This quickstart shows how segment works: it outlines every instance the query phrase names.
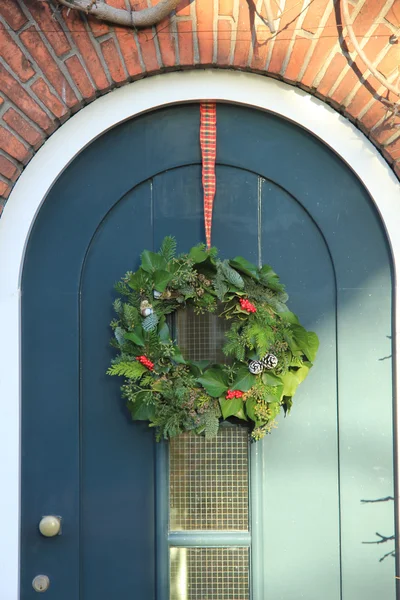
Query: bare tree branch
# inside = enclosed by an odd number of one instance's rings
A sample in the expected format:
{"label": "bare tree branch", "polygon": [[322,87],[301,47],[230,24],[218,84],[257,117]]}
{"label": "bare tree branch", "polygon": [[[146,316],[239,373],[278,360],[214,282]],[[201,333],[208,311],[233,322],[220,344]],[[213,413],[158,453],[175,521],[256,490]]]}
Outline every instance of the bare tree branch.
{"label": "bare tree branch", "polygon": [[116,8],[106,4],[100,0],[55,0],[58,4],[83,12],[96,18],[107,22],[121,26],[139,28],[150,27],[157,24],[169,15],[179,4],[180,0],[161,0],[157,5],[138,11],[129,11]]}

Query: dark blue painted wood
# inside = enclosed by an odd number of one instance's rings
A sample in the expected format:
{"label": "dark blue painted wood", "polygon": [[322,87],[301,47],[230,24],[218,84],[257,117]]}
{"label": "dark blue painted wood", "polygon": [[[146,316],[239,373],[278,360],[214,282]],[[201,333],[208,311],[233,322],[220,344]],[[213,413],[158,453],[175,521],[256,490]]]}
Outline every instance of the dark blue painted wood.
{"label": "dark blue painted wood", "polygon": [[[286,281],[294,309],[308,326],[316,329],[324,344],[315,371],[299,393],[293,417],[258,448],[255,462],[268,475],[255,483],[253,534],[254,600],[303,598],[334,600],[352,600],[394,597],[394,562],[379,563],[380,547],[362,545],[378,530],[390,534],[393,530],[393,505],[361,506],[361,497],[393,494],[391,362],[378,360],[390,354],[391,310],[391,273],[386,240],[368,196],[352,173],[321,143],[293,125],[265,113],[225,105],[218,108],[218,159],[213,241],[225,256],[238,254],[272,263]],[[118,406],[118,383],[103,375],[111,354],[108,344],[112,284],[127,270],[136,268],[140,248],[157,246],[165,234],[176,234],[181,252],[203,238],[198,106],[181,106],[150,113],[110,131],[81,153],[54,185],[39,214],[28,245],[22,283],[23,401],[22,434],[22,539],[21,600],[35,598],[30,582],[36,573],[48,573],[52,581],[47,597],[59,600],[122,600],[127,597],[155,598],[155,511],[154,451],[151,433],[141,424],[130,423],[122,406]],[[64,516],[63,536],[45,541],[36,531],[41,515],[53,513]],[[371,378],[354,378],[354,371],[371,373]]]}
{"label": "dark blue painted wood", "polygon": [[118,401],[120,381],[112,379],[105,374],[114,353],[108,343],[101,325],[115,318],[111,306],[115,294],[110,286],[110,281],[117,281],[127,270],[137,268],[140,254],[152,235],[152,203],[151,182],[146,182],[127,194],[104,219],[90,244],[82,273],[81,296],[81,419],[80,436],[81,458],[81,536],[82,598],[123,598],[127,589],[139,589],[144,598],[152,598],[155,594],[154,517],[154,445],[153,432],[143,423],[132,423],[123,401]]}

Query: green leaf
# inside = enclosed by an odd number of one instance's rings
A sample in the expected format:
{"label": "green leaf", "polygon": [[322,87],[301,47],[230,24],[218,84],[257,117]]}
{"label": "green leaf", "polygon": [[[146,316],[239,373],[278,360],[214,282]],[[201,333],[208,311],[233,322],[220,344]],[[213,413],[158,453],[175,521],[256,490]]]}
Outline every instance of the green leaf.
{"label": "green leaf", "polygon": [[204,262],[208,257],[207,252],[200,246],[196,246],[192,248],[191,249],[189,253],[189,258],[196,264],[198,264]]}
{"label": "green leaf", "polygon": [[186,362],[184,358],[181,353],[180,349],[178,347],[174,347],[174,350],[173,359],[176,363],[181,364],[186,364]]}
{"label": "green leaf", "polygon": [[258,270],[256,266],[242,257],[238,256],[233,259],[228,261],[231,267],[243,273],[252,277],[258,281],[259,277]]}
{"label": "green leaf", "polygon": [[210,396],[215,397],[219,397],[228,390],[227,376],[222,370],[214,368],[215,369],[208,369],[201,377],[197,379],[197,382],[201,384]]}
{"label": "green leaf", "polygon": [[142,328],[140,327],[135,327],[134,331],[133,332],[125,333],[124,337],[128,340],[133,341],[136,345],[140,346],[144,346],[144,341],[142,333]]}
{"label": "green leaf", "polygon": [[255,376],[249,372],[247,367],[241,367],[238,371],[235,378],[233,385],[231,389],[234,390],[239,390],[243,392],[247,392],[253,386],[256,381]]}
{"label": "green leaf", "polygon": [[315,359],[319,345],[319,341],[317,335],[313,332],[309,332],[299,325],[292,325],[291,328],[295,341],[299,347],[307,357],[309,361],[313,362]]}
{"label": "green leaf", "polygon": [[147,316],[142,322],[142,327],[146,332],[150,332],[155,330],[157,327],[159,320],[158,314],[153,312],[153,313]]}
{"label": "green leaf", "polygon": [[284,386],[282,396],[287,396],[292,397],[295,393],[299,384],[306,378],[309,372],[310,367],[308,365],[304,365],[296,370],[291,370],[287,372],[281,376]]}
{"label": "green leaf", "polygon": [[285,304],[279,300],[276,296],[274,296],[268,299],[268,303],[274,310],[276,312],[280,314],[283,313],[287,313],[288,311],[286,304]]}
{"label": "green leaf", "polygon": [[295,314],[290,311],[284,311],[286,312],[281,312],[279,315],[283,321],[293,324],[299,324],[299,322],[298,318]]}
{"label": "green leaf", "polygon": [[173,274],[165,270],[160,269],[154,272],[153,280],[154,284],[155,290],[159,292],[164,292],[168,284],[172,279],[173,278]]}
{"label": "green leaf", "polygon": [[163,257],[156,253],[146,250],[142,252],[141,259],[142,263],[141,264],[141,268],[145,271],[149,273],[153,273],[154,271],[159,270],[165,269],[166,265],[166,261]]}
{"label": "green leaf", "polygon": [[116,327],[114,331],[114,335],[119,345],[121,346],[124,344],[125,338],[125,333],[126,333],[124,329],[120,327]]}
{"label": "green leaf", "polygon": [[204,371],[210,364],[210,361],[208,360],[200,360],[198,361],[193,361],[192,364],[196,366],[200,371]]}
{"label": "green leaf", "polygon": [[282,381],[281,377],[267,371],[262,372],[262,380],[264,384],[272,387],[276,386],[280,386],[282,385]]}
{"label": "green leaf", "polygon": [[254,407],[256,403],[256,401],[252,398],[248,398],[246,402],[246,411],[247,415],[250,419],[256,423],[257,423],[257,419],[254,412]]}
{"label": "green leaf", "polygon": [[273,404],[268,406],[271,413],[270,420],[274,419],[279,413],[280,411],[280,404],[276,403]]}
{"label": "green leaf", "polygon": [[167,261],[169,261],[173,259],[175,255],[176,249],[176,241],[174,237],[172,236],[166,236],[163,240],[160,249],[159,254]]}
{"label": "green leaf", "polygon": [[283,394],[285,396],[290,396],[290,397],[294,395],[300,382],[299,378],[296,376],[296,372],[289,371],[281,376],[284,385]]}
{"label": "green leaf", "polygon": [[270,404],[278,403],[279,404],[281,400],[284,388],[284,387],[281,383],[281,385],[274,387],[272,392],[267,394],[265,401],[266,402]]}
{"label": "green leaf", "polygon": [[241,419],[247,421],[248,421],[248,419],[244,411],[243,405],[243,401],[242,404],[242,405],[238,412],[233,415],[234,416],[239,419]]}
{"label": "green leaf", "polygon": [[171,339],[169,328],[167,324],[164,319],[164,322],[161,322],[159,326],[158,333],[159,338],[161,342],[166,343],[167,343],[172,340]]}
{"label": "green leaf", "polygon": [[136,291],[140,291],[141,289],[145,288],[148,282],[148,277],[146,273],[140,267],[135,273],[131,274],[127,282],[129,286],[130,287]]}
{"label": "green leaf", "polygon": [[147,402],[145,401],[149,399],[149,392],[138,392],[135,396],[135,400],[128,403],[128,407],[131,414],[133,420],[152,420],[155,415],[155,407]]}
{"label": "green leaf", "polygon": [[224,420],[231,416],[235,416],[241,408],[243,410],[243,400],[240,398],[235,398],[228,400],[224,398],[220,398],[219,402]]}
{"label": "green leaf", "polygon": [[280,283],[278,275],[275,273],[270,265],[265,264],[259,271],[259,275],[261,283],[267,287],[274,291],[284,291],[284,285]]}
{"label": "green leaf", "polygon": [[295,371],[290,371],[294,373],[300,384],[306,378],[309,372],[310,368],[308,365],[301,365],[303,366],[299,368]]}
{"label": "green leaf", "polygon": [[141,363],[137,362],[129,361],[131,362],[123,362],[117,363],[113,365],[107,370],[107,374],[110,375],[124,376],[130,379],[136,380],[140,378],[147,369]]}

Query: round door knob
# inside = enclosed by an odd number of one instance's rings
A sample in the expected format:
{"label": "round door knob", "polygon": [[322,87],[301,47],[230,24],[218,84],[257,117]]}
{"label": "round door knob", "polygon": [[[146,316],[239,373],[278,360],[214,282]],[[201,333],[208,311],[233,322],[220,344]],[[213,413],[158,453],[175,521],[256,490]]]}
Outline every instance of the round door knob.
{"label": "round door knob", "polygon": [[48,576],[44,575],[38,575],[33,579],[32,584],[33,589],[37,592],[45,592],[49,588],[50,582]]}
{"label": "round door knob", "polygon": [[39,529],[41,534],[46,537],[53,537],[59,535],[61,531],[61,518],[56,516],[50,515],[44,516],[41,520],[39,524]]}

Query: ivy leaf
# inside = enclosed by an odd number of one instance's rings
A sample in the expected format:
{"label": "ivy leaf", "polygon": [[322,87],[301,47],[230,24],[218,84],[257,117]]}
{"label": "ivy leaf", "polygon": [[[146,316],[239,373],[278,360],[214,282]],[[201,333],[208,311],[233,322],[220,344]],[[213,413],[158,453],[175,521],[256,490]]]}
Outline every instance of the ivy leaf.
{"label": "ivy leaf", "polygon": [[202,372],[210,365],[210,361],[208,360],[201,360],[197,361],[193,361],[192,364],[194,365]]}
{"label": "ivy leaf", "polygon": [[267,371],[262,372],[262,382],[266,385],[274,387],[275,386],[280,386],[282,385],[282,381],[281,377]]}
{"label": "ivy leaf", "polygon": [[284,390],[283,395],[292,397],[295,393],[298,386],[300,382],[299,381],[294,373],[290,371],[289,371],[282,375],[282,379],[284,384]]}
{"label": "ivy leaf", "polygon": [[247,421],[248,421],[248,419],[244,411],[243,405],[243,401],[241,407],[236,414],[232,416],[234,416],[237,418]]}
{"label": "ivy leaf", "polygon": [[[264,401],[268,403],[269,404],[273,404],[277,403],[279,404],[281,400],[284,388],[284,387],[281,383],[281,385],[274,387],[272,392],[268,394]],[[278,411],[279,413],[279,408]]]}
{"label": "ivy leaf", "polygon": [[164,343],[168,343],[171,340],[169,328],[164,318],[164,321],[159,324],[158,334],[160,341]]}
{"label": "ivy leaf", "polygon": [[156,253],[146,250],[142,252],[141,259],[142,263],[141,264],[141,268],[148,273],[152,273],[156,271],[161,269],[165,269],[167,263],[163,257]]}
{"label": "ivy leaf", "polygon": [[300,384],[306,378],[309,372],[310,369],[309,362],[308,365],[303,365],[295,371],[294,372]]}
{"label": "ivy leaf", "polygon": [[140,291],[141,289],[145,288],[148,282],[148,277],[144,270],[140,268],[135,272],[136,273],[131,274],[127,282],[129,286],[130,287],[134,290],[136,291]]}
{"label": "ivy leaf", "polygon": [[257,267],[253,264],[242,257],[238,256],[231,260],[228,261],[231,267],[243,273],[252,277],[257,280],[259,279],[259,275]]}
{"label": "ivy leaf", "polygon": [[307,377],[309,370],[309,366],[304,365],[295,371],[289,371],[281,376],[284,386],[283,391],[283,395],[292,397],[295,393],[299,384]]}
{"label": "ivy leaf", "polygon": [[270,265],[265,264],[259,271],[259,277],[262,284],[274,291],[284,291],[284,285],[280,283],[279,276],[275,273]]}
{"label": "ivy leaf", "polygon": [[135,327],[134,331],[133,332],[125,333],[124,337],[128,340],[133,341],[136,345],[140,346],[144,346],[145,344],[142,333],[142,328],[140,327]]}
{"label": "ivy leaf", "polygon": [[174,350],[173,359],[176,363],[181,364],[186,364],[186,362],[184,358],[181,353],[180,349],[178,347],[174,347]]}
{"label": "ivy leaf", "polygon": [[206,251],[200,246],[196,246],[192,248],[191,249],[189,253],[189,258],[196,264],[198,264],[204,262],[208,257],[208,255]]}
{"label": "ivy leaf", "polygon": [[280,314],[283,313],[287,313],[288,311],[287,306],[275,296],[268,299],[268,304],[272,307],[274,311]]}
{"label": "ivy leaf", "polygon": [[316,355],[319,345],[319,341],[317,335],[313,332],[309,332],[299,325],[292,325],[291,328],[295,341],[299,347],[307,357],[309,361],[314,362]]}
{"label": "ivy leaf", "polygon": [[153,280],[154,284],[155,290],[159,292],[164,292],[168,284],[172,279],[173,278],[173,274],[165,270],[160,269],[154,272]]}
{"label": "ivy leaf", "polygon": [[236,398],[228,400],[224,398],[220,398],[219,402],[224,420],[231,416],[235,416],[242,408],[243,411],[243,402],[241,398]]}
{"label": "ivy leaf", "polygon": [[281,312],[279,316],[280,316],[282,320],[291,324],[299,324],[299,322],[298,318],[295,314],[290,311],[283,311],[285,312]]}
{"label": "ivy leaf", "polygon": [[247,392],[254,385],[255,381],[255,376],[250,373],[246,367],[241,367],[238,371],[235,378],[233,385],[231,389],[235,390],[239,390],[243,392]]}
{"label": "ivy leaf", "polygon": [[147,402],[145,401],[149,399],[149,392],[138,392],[135,396],[135,400],[128,403],[128,408],[131,414],[133,420],[152,420],[155,415],[155,407]]}
{"label": "ivy leaf", "polygon": [[248,417],[257,424],[258,424],[258,422],[254,412],[254,407],[256,403],[256,401],[252,398],[248,398],[246,401],[246,412]]}
{"label": "ivy leaf", "polygon": [[221,396],[228,389],[227,376],[222,370],[214,368],[215,369],[209,369],[199,378],[196,381],[202,385],[209,395],[216,398]]}

